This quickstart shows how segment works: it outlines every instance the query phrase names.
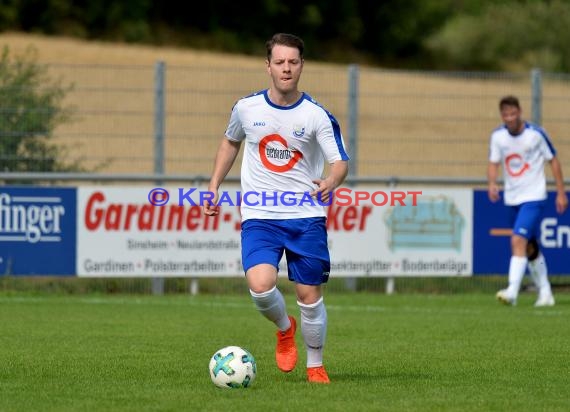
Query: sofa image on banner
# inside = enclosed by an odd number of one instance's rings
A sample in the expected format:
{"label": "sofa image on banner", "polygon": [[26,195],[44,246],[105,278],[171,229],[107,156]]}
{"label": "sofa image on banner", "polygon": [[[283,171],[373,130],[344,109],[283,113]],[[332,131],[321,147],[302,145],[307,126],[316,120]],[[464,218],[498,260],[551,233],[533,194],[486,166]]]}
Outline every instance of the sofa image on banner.
{"label": "sofa image on banner", "polygon": [[407,248],[436,248],[461,250],[462,232],[465,220],[451,198],[444,196],[421,196],[416,205],[397,205],[385,213],[386,226],[390,229],[388,243],[391,250]]}

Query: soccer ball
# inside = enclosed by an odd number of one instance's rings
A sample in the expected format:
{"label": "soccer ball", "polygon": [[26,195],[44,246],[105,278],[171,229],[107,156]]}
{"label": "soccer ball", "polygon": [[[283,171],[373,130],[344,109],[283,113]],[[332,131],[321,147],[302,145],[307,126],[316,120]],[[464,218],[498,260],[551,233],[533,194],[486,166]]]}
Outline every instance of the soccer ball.
{"label": "soccer ball", "polygon": [[256,362],[253,356],[246,350],[237,346],[227,346],[217,351],[212,357],[209,364],[210,377],[215,385],[222,388],[247,388],[252,384],[256,376]]}

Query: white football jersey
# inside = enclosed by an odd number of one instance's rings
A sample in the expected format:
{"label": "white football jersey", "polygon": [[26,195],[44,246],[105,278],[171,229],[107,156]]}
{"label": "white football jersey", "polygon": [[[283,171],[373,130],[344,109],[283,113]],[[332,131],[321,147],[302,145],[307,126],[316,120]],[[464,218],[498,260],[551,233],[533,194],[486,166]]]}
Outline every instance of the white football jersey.
{"label": "white football jersey", "polygon": [[283,219],[325,216],[324,207],[307,195],[318,187],[311,181],[322,178],[325,159],[329,164],[339,160],[348,160],[339,124],[332,114],[326,110],[307,94],[303,93],[299,101],[290,106],[279,106],[271,102],[268,96],[268,90],[264,90],[241,99],[234,105],[225,135],[229,140],[245,142],[241,173],[242,197],[241,207],[242,220],[255,218],[268,219]]}
{"label": "white football jersey", "polygon": [[549,161],[557,154],[546,132],[537,125],[526,122],[524,129],[519,135],[513,136],[504,125],[493,131],[490,140],[490,146],[489,161],[495,163],[502,162],[504,181],[504,201],[506,205],[518,205],[525,202],[543,200],[547,198],[546,181],[544,167],[545,161]]}

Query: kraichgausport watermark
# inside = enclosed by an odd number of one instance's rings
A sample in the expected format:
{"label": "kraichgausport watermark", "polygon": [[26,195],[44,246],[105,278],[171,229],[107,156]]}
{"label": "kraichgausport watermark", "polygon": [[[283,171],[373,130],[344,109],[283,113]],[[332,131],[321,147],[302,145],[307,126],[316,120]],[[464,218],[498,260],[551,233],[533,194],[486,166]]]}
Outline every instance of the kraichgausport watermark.
{"label": "kraichgausport watermark", "polygon": [[[320,191],[316,196],[308,192],[301,192],[285,191],[281,192],[231,191],[220,191],[218,199],[214,206],[249,206],[253,207],[260,206],[282,206],[289,207],[312,206],[358,206],[362,204],[371,204],[375,206],[396,206],[417,205],[418,197],[422,195],[422,191],[414,190],[404,191],[392,190],[386,191],[378,190],[374,191],[360,190],[353,190],[349,188],[339,188],[329,195],[327,201],[323,201]],[[155,206],[166,206],[172,199],[179,206],[203,206],[207,203],[212,205],[215,197],[214,193],[210,191],[198,190],[198,188],[178,188],[170,192],[164,188],[158,187],[150,190],[148,194],[148,201]]]}

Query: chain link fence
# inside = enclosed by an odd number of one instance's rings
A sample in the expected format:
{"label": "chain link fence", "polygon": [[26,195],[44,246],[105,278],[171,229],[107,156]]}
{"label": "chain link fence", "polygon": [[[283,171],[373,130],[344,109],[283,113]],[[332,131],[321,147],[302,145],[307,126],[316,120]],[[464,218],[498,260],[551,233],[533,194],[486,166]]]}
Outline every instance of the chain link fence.
{"label": "chain link fence", "polygon": [[[570,75],[549,73],[498,73],[440,72],[386,70],[352,66],[313,66],[307,64],[300,86],[335,115],[339,121],[352,158],[353,175],[365,177],[386,176],[469,178],[484,177],[490,132],[499,124],[498,101],[505,94],[518,94],[526,118],[541,123],[551,136],[562,160],[570,158],[569,112],[570,108]],[[49,64],[49,74],[74,86],[64,102],[74,108],[74,118],[55,130],[53,141],[63,147],[68,161],[78,163],[86,170],[106,174],[125,173],[146,174],[158,171],[170,175],[208,175],[211,171],[214,153],[225,130],[231,109],[237,99],[267,87],[270,79],[261,69],[168,66],[158,63],[154,66],[126,66]],[[14,161],[27,161],[22,158],[10,158],[4,153],[2,171],[9,172]],[[239,160],[230,175],[239,176]],[[0,117],[9,116],[11,112],[4,110]]]}

